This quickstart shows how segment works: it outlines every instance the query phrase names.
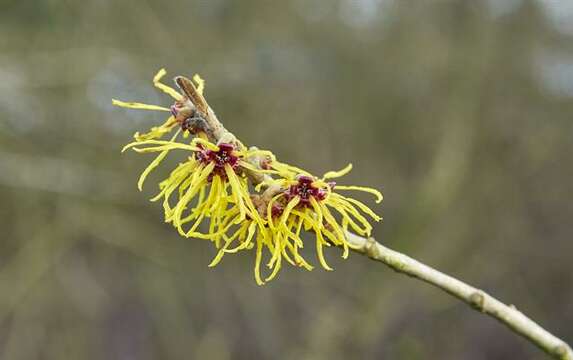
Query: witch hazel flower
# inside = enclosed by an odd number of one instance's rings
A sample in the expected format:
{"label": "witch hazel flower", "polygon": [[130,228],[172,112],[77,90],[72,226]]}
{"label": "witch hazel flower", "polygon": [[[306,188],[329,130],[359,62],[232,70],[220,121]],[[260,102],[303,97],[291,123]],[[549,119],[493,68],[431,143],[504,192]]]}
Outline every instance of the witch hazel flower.
{"label": "witch hazel flower", "polygon": [[[262,220],[252,202],[248,189],[248,181],[242,167],[252,167],[245,160],[252,156],[269,153],[262,150],[239,149],[237,145],[228,143],[214,144],[203,138],[197,136],[188,144],[157,140],[148,140],[127,145],[138,153],[159,152],[181,149],[190,152],[186,160],[178,165],[167,178],[159,184],[160,192],[150,200],[154,201],[163,200],[165,221],[172,224],[180,234],[186,237],[200,238],[213,240],[217,246],[227,237],[226,233],[234,224],[238,224],[249,218],[262,224]],[[206,232],[200,232],[200,226],[204,221],[209,224]]]}
{"label": "witch hazel flower", "polygon": [[[249,167],[252,171],[256,169],[245,160],[254,156],[273,156],[270,152],[255,149],[247,149],[240,142],[215,144],[206,139],[206,135],[197,129],[192,129],[191,120],[197,118],[193,116],[193,108],[188,105],[188,99],[172,88],[159,82],[166,73],[163,68],[153,79],[154,85],[175,99],[175,103],[169,108],[153,105],[113,100],[114,104],[125,108],[165,111],[172,114],[163,125],[151,129],[148,133],[143,134],[135,133],[135,141],[124,146],[123,151],[131,149],[139,153],[159,153],[155,159],[144,169],[138,181],[138,188],[142,191],[143,184],[149,175],[166,157],[172,150],[185,150],[188,154],[187,159],[176,167],[167,178],[159,184],[160,192],[150,200],[155,201],[162,199],[166,222],[173,224],[180,234],[187,237],[210,239],[219,244],[225,233],[233,224],[239,223],[248,217],[262,222],[250,198],[246,176],[243,171],[243,167]],[[194,78],[199,95],[203,93],[204,82],[197,74]],[[189,142],[177,140],[178,135],[183,131],[185,136],[192,134],[198,136]],[[164,135],[172,131],[179,126],[170,140],[160,140]],[[202,222],[208,222],[208,229],[205,233],[198,230]]]}
{"label": "witch hazel flower", "polygon": [[[174,101],[169,107],[113,100],[114,104],[120,107],[168,112],[169,116],[163,124],[152,128],[147,133],[134,135],[134,141],[126,145],[122,151],[130,149],[139,153],[158,153],[141,174],[137,183],[140,191],[149,174],[161,164],[168,154],[176,150],[185,153],[184,158],[159,185],[159,192],[150,200],[162,202],[165,221],[173,226],[184,237],[210,240],[218,250],[209,266],[216,266],[227,255],[255,249],[254,277],[259,286],[275,278],[285,262],[311,271],[314,267],[302,257],[301,252],[307,241],[304,232],[313,233],[318,262],[327,270],[332,270],[326,261],[323,248],[334,245],[343,248],[343,258],[348,256],[350,245],[347,240],[348,230],[363,236],[369,236],[372,229],[370,222],[382,220],[366,204],[340,193],[350,190],[366,192],[376,196],[376,202],[382,201],[382,194],[377,190],[365,187],[339,185],[331,180],[347,174],[352,168],[351,164],[339,171],[331,171],[318,178],[304,170],[278,161],[272,153],[255,147],[247,148],[220,124],[203,97],[204,81],[196,74],[192,81],[182,77],[174,79],[184,94],[160,82],[166,72],[162,68],[152,80],[155,86],[172,97]],[[167,141],[162,138],[167,134],[172,135]],[[192,134],[193,140],[187,140]]]}
{"label": "witch hazel flower", "polygon": [[[280,263],[281,257],[285,257],[291,263],[308,268],[305,262],[300,261],[298,249],[302,248],[304,242],[301,237],[301,230],[309,231],[315,233],[316,237],[315,245],[318,259],[323,268],[332,270],[325,260],[323,248],[333,245],[343,247],[343,258],[348,257],[349,245],[347,238],[347,232],[351,230],[363,236],[369,236],[372,229],[369,218],[374,221],[380,221],[381,217],[374,213],[367,205],[356,199],[340,194],[339,191],[353,190],[365,192],[375,195],[377,204],[382,201],[382,195],[379,191],[367,187],[338,185],[329,179],[340,177],[348,173],[352,168],[351,164],[340,171],[327,172],[322,178],[317,178],[302,169],[276,162],[271,164],[284,178],[272,181],[272,185],[279,189],[267,205],[266,216],[268,226],[274,237],[274,249],[269,265]],[[294,257],[295,261],[291,261],[290,256]]]}

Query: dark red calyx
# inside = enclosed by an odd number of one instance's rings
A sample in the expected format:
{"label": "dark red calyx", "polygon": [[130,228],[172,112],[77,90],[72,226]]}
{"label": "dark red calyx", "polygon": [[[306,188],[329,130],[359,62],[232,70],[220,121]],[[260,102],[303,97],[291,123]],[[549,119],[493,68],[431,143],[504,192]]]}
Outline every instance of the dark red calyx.
{"label": "dark red calyx", "polygon": [[286,197],[288,201],[298,196],[300,199],[298,206],[305,207],[312,207],[311,198],[313,198],[317,201],[325,200],[326,196],[326,191],[320,188],[313,185],[314,180],[312,177],[304,175],[299,175],[297,178],[298,183],[290,186],[285,192]]}
{"label": "dark red calyx", "polygon": [[226,164],[230,165],[233,170],[236,170],[239,164],[239,157],[234,152],[235,147],[231,144],[223,143],[218,145],[219,150],[218,151],[207,149],[200,145],[198,147],[202,149],[196,152],[196,159],[206,164],[210,163],[214,163],[215,166],[208,179],[210,182],[215,174],[226,180],[227,176],[225,169]]}

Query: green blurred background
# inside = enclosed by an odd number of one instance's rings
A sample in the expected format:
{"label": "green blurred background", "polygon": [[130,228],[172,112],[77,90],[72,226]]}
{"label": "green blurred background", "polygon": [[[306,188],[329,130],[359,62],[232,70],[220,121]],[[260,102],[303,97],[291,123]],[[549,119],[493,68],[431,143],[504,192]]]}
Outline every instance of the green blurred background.
{"label": "green blurred background", "polygon": [[[520,308],[563,339],[573,342],[573,166],[573,2],[566,0],[417,1],[399,0],[191,1],[125,0],[74,1],[70,0],[23,1],[1,0],[0,11],[0,359],[32,359],[534,359],[545,358],[540,351],[493,320],[479,314],[444,293],[355,254],[344,262],[336,249],[326,252],[334,272],[285,268],[272,283],[259,288],[252,278],[253,253],[228,257],[215,269],[206,268],[215,252],[206,242],[181,238],[162,221],[160,205],[146,201],[155,191],[150,180],[142,195],[134,184],[150,157],[118,152],[133,134],[163,121],[163,114],[112,108],[111,97],[167,105],[172,101],[152,87],[150,79],[164,65],[170,75],[200,73],[207,81],[206,97],[226,126],[246,143],[273,150],[281,159],[318,173],[355,163],[345,182],[381,188],[386,196],[382,206],[373,207],[384,215],[384,223],[375,226],[377,240],[477,286]],[[155,173],[154,182],[167,174],[168,165]]]}

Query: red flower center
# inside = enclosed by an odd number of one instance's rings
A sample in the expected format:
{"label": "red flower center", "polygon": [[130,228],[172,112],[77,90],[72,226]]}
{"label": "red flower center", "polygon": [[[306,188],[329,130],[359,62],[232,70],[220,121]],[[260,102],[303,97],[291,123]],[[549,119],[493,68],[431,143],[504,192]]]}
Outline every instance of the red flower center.
{"label": "red flower center", "polygon": [[312,177],[304,175],[299,175],[297,179],[298,183],[290,186],[285,192],[287,202],[297,196],[300,198],[298,206],[303,207],[311,207],[311,197],[318,201],[324,200],[326,198],[327,192],[323,189],[317,187],[313,185],[314,180]]}
{"label": "red flower center", "polygon": [[233,153],[235,148],[232,144],[224,143],[218,145],[219,151],[205,149],[200,145],[201,150],[195,153],[197,160],[205,164],[214,163],[215,166],[208,179],[210,182],[215,174],[219,176],[224,180],[228,179],[225,169],[225,165],[230,165],[233,170],[237,169],[239,165],[239,157]]}
{"label": "red flower center", "polygon": [[[298,196],[300,200],[296,207],[297,208],[312,208],[311,198],[313,198],[317,201],[321,201],[325,199],[327,195],[327,190],[317,187],[313,185],[314,180],[312,177],[304,175],[299,175],[297,178],[297,183],[291,186],[282,193],[283,196],[279,202],[273,204],[271,210],[271,217],[276,218],[281,216],[287,203]],[[328,185],[332,190],[336,184],[335,182],[329,182]]]}

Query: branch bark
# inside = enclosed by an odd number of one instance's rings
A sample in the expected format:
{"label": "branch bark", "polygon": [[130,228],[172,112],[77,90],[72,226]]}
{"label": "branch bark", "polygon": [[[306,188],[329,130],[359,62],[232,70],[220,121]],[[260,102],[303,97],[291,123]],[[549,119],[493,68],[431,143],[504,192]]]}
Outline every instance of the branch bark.
{"label": "branch bark", "polygon": [[372,238],[364,238],[352,233],[347,233],[347,238],[354,248],[353,250],[367,256],[373,260],[381,262],[398,272],[421,280],[445,291],[466,303],[476,310],[495,318],[516,333],[524,337],[556,359],[567,360],[573,360],[573,352],[569,345],[546,330],[521,312],[513,305],[506,305],[482,290],[471,286],[455,278],[424,264],[401,253],[388,248],[379,243]]}
{"label": "branch bark", "polygon": [[[546,330],[522,313],[513,305],[507,305],[496,299],[482,290],[471,286],[403,254],[388,248],[379,243],[372,238],[364,238],[348,231],[347,238],[354,251],[367,256],[373,260],[381,262],[396,271],[418,279],[430,284],[446,292],[468,304],[475,309],[496,319],[505,325],[514,332],[522,336],[556,359],[565,360],[573,360],[573,351],[569,345]],[[174,79],[189,101],[191,106],[198,110],[201,116],[205,118],[206,129],[204,129],[212,141],[218,142],[227,141],[243,146],[232,133],[225,129],[203,96],[199,94],[191,81],[184,77],[178,77]],[[251,174],[246,171],[254,184],[262,182],[267,175]],[[260,162],[256,159],[251,159],[254,166],[260,166]],[[271,187],[267,190],[272,191]]]}

